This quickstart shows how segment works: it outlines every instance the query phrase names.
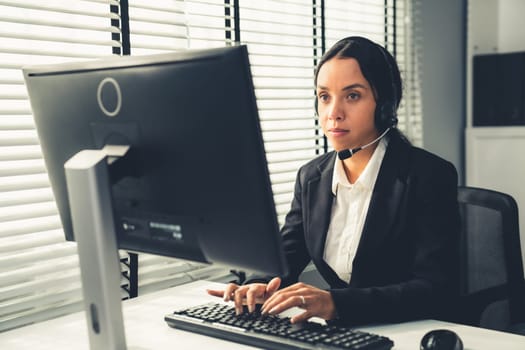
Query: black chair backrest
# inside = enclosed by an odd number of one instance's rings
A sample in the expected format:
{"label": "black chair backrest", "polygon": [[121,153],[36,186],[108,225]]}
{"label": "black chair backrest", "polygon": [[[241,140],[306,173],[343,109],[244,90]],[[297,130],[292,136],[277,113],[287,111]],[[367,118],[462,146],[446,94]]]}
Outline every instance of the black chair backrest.
{"label": "black chair backrest", "polygon": [[460,186],[458,190],[458,199],[461,215],[462,229],[460,249],[460,280],[461,306],[463,322],[471,325],[500,330],[507,331],[515,324],[525,322],[525,285],[520,243],[518,212],[516,201],[510,195],[486,189]]}

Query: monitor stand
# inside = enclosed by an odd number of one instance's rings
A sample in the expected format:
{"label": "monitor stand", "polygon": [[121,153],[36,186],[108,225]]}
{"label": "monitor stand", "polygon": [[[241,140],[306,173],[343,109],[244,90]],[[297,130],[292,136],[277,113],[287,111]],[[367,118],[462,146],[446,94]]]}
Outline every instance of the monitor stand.
{"label": "monitor stand", "polygon": [[84,304],[91,350],[99,350],[103,349],[120,350],[126,349],[126,344],[122,311],[120,282],[121,278],[120,266],[111,200],[108,164],[113,160],[124,155],[130,147],[127,146],[108,146],[100,150],[82,150],[64,164],[65,169],[69,203],[72,218],[73,230],[78,247],[78,251],[81,273]]}

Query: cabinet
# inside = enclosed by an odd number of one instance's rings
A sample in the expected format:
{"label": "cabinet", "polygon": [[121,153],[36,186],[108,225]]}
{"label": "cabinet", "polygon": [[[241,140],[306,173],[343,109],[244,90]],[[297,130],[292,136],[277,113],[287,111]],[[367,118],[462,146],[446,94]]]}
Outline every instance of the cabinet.
{"label": "cabinet", "polygon": [[525,125],[525,52],[493,54],[474,55],[473,60],[473,106],[472,127],[485,126],[521,126]]}

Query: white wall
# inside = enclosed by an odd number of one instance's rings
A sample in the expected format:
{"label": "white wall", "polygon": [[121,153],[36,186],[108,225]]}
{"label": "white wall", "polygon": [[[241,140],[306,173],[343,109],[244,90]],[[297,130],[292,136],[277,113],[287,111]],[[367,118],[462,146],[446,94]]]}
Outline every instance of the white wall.
{"label": "white wall", "polygon": [[500,53],[520,51],[525,51],[525,27],[523,19],[525,12],[525,0],[470,0],[468,3],[468,49],[471,54]]}
{"label": "white wall", "polygon": [[498,51],[502,52],[525,51],[525,24],[524,20],[525,10],[525,0],[499,0],[498,9],[499,9],[498,18]]}
{"label": "white wall", "polygon": [[420,11],[422,58],[422,87],[423,125],[423,147],[428,150],[452,162],[457,168],[461,184],[464,177],[464,153],[465,95],[465,1],[451,0],[421,0]]}
{"label": "white wall", "polygon": [[493,53],[497,51],[499,30],[498,26],[499,20],[499,7],[498,0],[470,0],[468,3],[467,18],[468,16],[468,38],[467,42],[468,46],[467,50],[472,54]]}

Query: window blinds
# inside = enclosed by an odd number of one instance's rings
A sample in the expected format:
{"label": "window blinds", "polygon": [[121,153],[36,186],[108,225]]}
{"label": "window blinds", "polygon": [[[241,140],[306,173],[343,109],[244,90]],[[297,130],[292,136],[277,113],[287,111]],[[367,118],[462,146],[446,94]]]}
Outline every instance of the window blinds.
{"label": "window blinds", "polygon": [[[24,0],[0,1],[0,331],[80,309],[80,283],[75,244],[64,242],[59,220],[45,170],[20,69],[23,65],[60,62],[98,57],[123,52],[120,29],[129,24],[129,37],[131,56],[185,49],[225,46],[239,42],[248,45],[261,122],[279,221],[282,225],[292,197],[296,172],[301,165],[327,149],[313,111],[314,101],[313,75],[315,66],[324,49],[329,47],[337,40],[348,35],[362,35],[386,45],[398,60],[404,80],[404,101],[399,112],[399,126],[415,144],[421,144],[421,112],[419,93],[419,58],[415,17],[418,2],[414,0],[187,0],[136,0],[122,1],[122,5],[129,4],[129,23],[123,23],[119,16],[121,3],[115,0],[72,0],[52,1]],[[141,254],[139,260],[139,294],[199,278],[222,279],[231,278],[225,269]]]}
{"label": "window blinds", "polygon": [[397,55],[404,82],[403,100],[398,114],[403,123],[400,127],[412,143],[417,146],[423,147],[423,128],[421,86],[421,61],[422,55],[420,42],[421,38],[420,8],[421,4],[421,0],[406,0],[397,2],[397,16],[399,19],[396,25]]}
{"label": "window blinds", "polygon": [[300,166],[324,151],[324,140],[314,117],[314,87],[313,80],[316,61],[321,52],[321,5],[304,1],[291,1],[261,0],[259,1],[240,1],[239,8],[240,42],[247,45],[250,57],[252,73],[267,156],[277,212],[281,225],[290,206],[297,171]]}
{"label": "window blinds", "polygon": [[118,33],[118,28],[109,26],[112,18],[119,18],[110,11],[110,4],[118,5],[117,1],[14,1],[0,1],[0,331],[81,309],[81,294],[78,264],[75,245],[65,241],[41,153],[21,70],[24,65],[54,63],[110,55],[113,47],[120,46],[119,42],[111,41],[111,33]]}

